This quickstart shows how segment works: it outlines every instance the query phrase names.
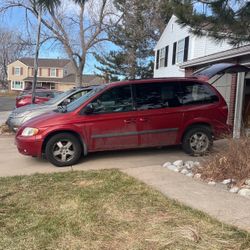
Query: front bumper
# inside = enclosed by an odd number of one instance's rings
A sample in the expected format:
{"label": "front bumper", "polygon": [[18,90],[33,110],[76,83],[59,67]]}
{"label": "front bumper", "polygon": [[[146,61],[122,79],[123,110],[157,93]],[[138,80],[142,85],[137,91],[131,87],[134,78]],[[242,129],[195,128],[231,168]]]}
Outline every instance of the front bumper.
{"label": "front bumper", "polygon": [[42,145],[43,141],[38,139],[36,136],[26,137],[19,135],[17,137],[16,135],[15,143],[19,152],[22,154],[37,157],[41,157],[42,153]]}

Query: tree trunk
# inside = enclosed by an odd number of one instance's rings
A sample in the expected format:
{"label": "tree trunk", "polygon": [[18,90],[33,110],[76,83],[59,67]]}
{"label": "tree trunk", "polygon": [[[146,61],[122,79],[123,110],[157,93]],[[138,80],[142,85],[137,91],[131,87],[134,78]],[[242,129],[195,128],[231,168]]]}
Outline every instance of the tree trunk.
{"label": "tree trunk", "polygon": [[75,81],[76,87],[81,87],[83,85],[82,80],[82,74],[80,70],[78,70],[76,74],[76,81],[75,79],[76,83]]}
{"label": "tree trunk", "polygon": [[82,87],[83,85],[83,71],[85,64],[85,60],[82,60],[79,64],[77,68],[75,70],[76,74],[76,78],[75,81],[76,87]]}

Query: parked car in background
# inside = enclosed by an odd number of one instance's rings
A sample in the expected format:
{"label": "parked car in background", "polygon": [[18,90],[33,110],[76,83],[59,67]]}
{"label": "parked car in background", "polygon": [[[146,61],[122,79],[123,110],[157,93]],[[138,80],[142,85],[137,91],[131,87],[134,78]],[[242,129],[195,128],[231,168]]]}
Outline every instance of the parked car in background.
{"label": "parked car in background", "polygon": [[63,106],[68,104],[73,101],[76,100],[91,90],[94,87],[90,86],[92,87],[87,87],[75,88],[62,93],[58,95],[54,98],[48,101],[41,104],[32,104],[17,108],[12,111],[7,120],[7,124],[11,130],[15,131],[25,122],[39,115],[46,113]]}
{"label": "parked car in background", "polygon": [[[36,92],[35,104],[43,103],[63,92],[47,89],[37,89]],[[16,97],[16,108],[21,107],[32,103],[32,92],[30,91],[25,91],[21,93]]]}

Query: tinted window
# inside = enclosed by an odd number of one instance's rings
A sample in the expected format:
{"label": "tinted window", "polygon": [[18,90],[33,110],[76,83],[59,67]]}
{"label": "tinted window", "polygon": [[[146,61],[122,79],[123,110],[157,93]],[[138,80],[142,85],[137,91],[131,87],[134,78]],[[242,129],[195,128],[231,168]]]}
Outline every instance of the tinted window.
{"label": "tinted window", "polygon": [[108,90],[101,95],[96,98],[92,103],[94,107],[94,113],[101,113],[122,112],[134,110],[133,109],[131,94],[131,88],[128,84],[128,86],[124,86],[112,88],[113,89]]}
{"label": "tinted window", "polygon": [[177,107],[181,104],[179,96],[178,98],[179,88],[179,84],[177,83],[154,83],[150,84],[138,84],[134,86],[135,90],[135,101],[137,110],[157,109],[167,107]]}
{"label": "tinted window", "polygon": [[183,83],[182,86],[182,94],[181,92],[182,100],[182,105],[204,104],[216,102],[219,100],[218,96],[216,95],[208,85],[202,85],[204,84],[189,82],[191,83]]}

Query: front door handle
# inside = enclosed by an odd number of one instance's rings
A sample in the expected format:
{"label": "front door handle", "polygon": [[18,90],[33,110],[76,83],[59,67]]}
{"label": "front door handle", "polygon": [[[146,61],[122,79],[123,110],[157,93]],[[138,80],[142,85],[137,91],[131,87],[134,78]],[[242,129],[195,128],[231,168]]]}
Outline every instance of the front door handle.
{"label": "front door handle", "polygon": [[139,118],[139,121],[142,122],[147,122],[149,120],[146,118]]}

